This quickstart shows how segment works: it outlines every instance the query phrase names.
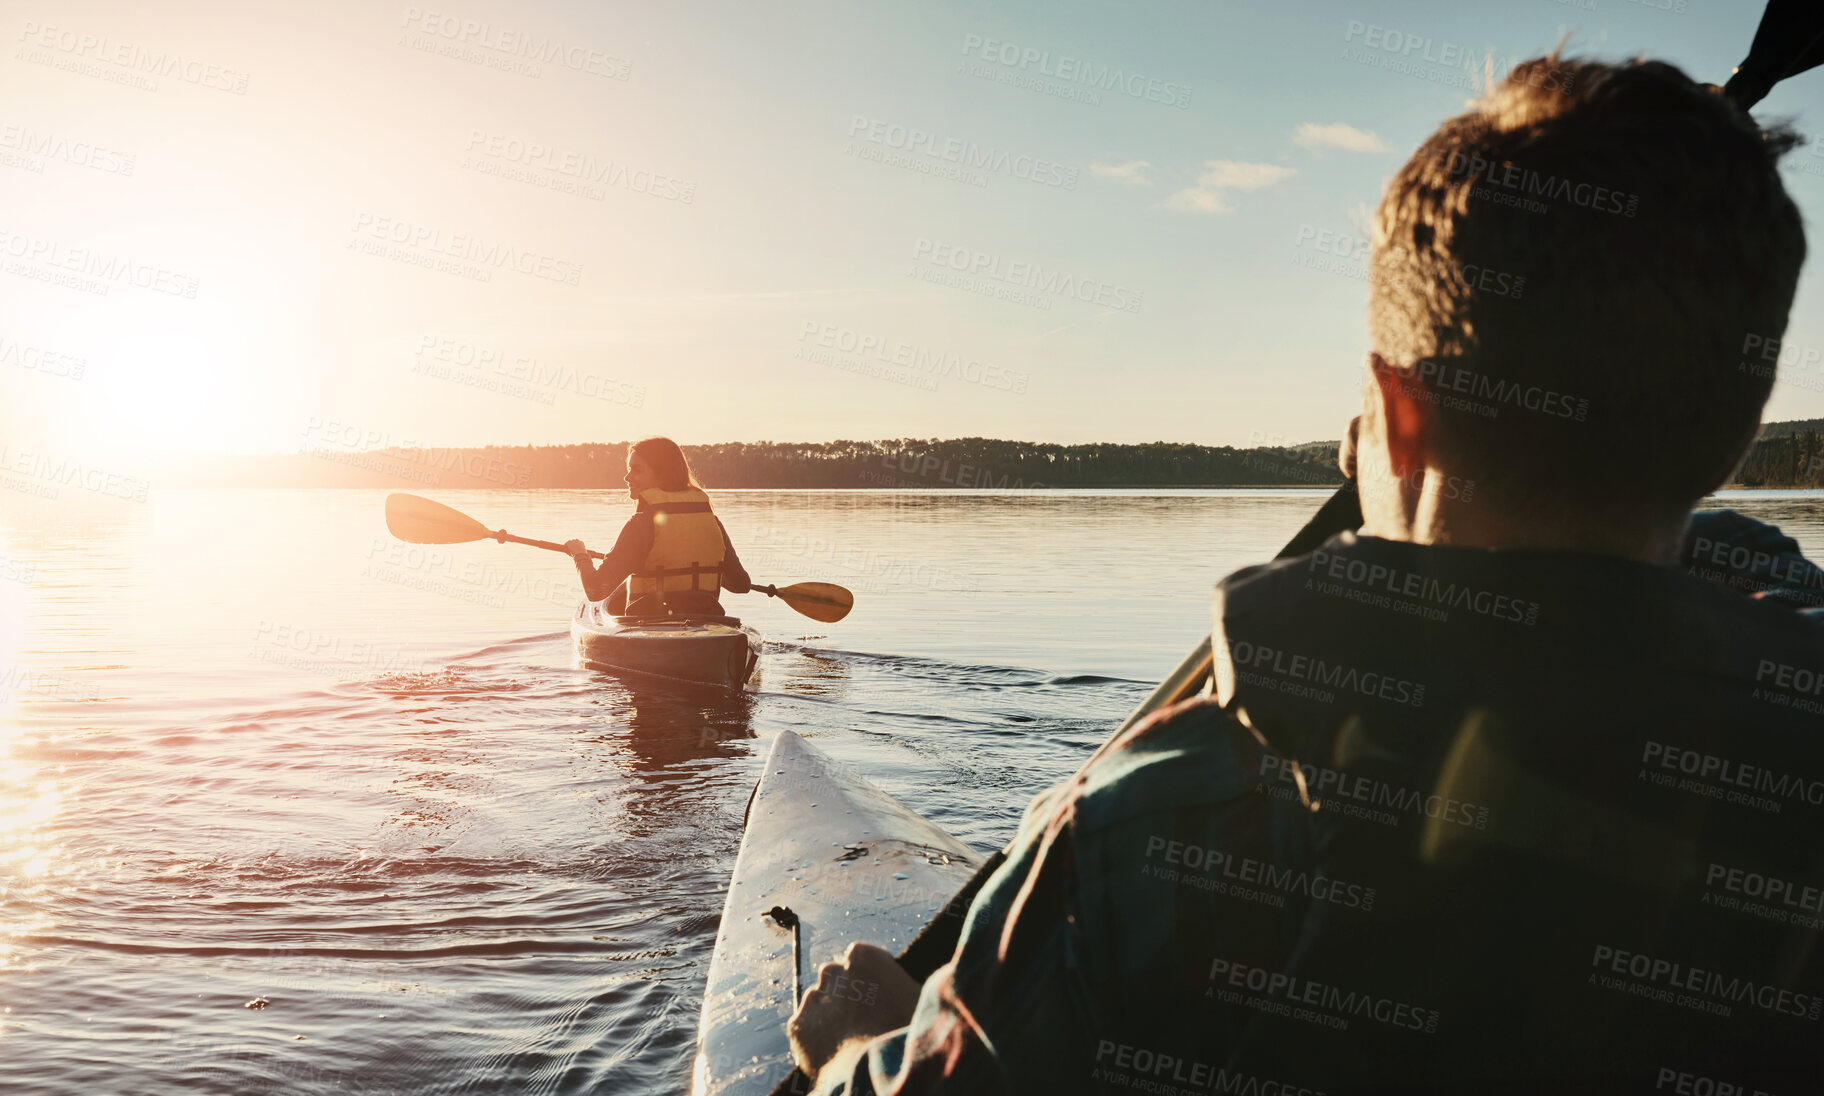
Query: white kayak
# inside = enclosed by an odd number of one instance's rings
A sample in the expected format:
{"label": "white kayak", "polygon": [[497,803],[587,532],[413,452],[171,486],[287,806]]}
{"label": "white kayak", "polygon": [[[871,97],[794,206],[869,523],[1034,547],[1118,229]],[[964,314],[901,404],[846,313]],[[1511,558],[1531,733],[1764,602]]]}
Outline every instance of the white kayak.
{"label": "white kayak", "polygon": [[[837,763],[789,731],[781,731],[775,741],[748,810],[746,826],[729,887],[704,994],[692,1088],[696,1096],[767,1096],[793,1069],[785,1024],[794,1010],[796,986],[812,987],[819,965],[839,958],[852,941],[866,941],[898,954],[971,878],[979,857],[940,828],[909,810],[846,766]],[[776,906],[791,910],[799,923],[795,971],[794,932],[767,914]]]}
{"label": "white kayak", "polygon": [[578,661],[585,666],[642,673],[674,680],[740,689],[756,681],[763,642],[760,632],[731,617],[616,617],[608,613],[603,602],[583,602],[572,617],[571,632]]}

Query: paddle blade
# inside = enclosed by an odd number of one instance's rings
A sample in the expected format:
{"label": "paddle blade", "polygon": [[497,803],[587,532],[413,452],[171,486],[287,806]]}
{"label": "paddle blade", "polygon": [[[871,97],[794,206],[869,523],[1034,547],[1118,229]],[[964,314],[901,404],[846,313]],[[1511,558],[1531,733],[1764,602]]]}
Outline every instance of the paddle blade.
{"label": "paddle blade", "polygon": [[832,623],[842,620],[853,608],[854,598],[850,591],[838,585],[820,582],[804,582],[780,588],[776,595],[802,615],[823,623]]}
{"label": "paddle blade", "polygon": [[463,543],[490,537],[494,534],[469,516],[450,507],[422,497],[401,493],[393,493],[386,498],[385,513],[387,527],[394,536],[406,542],[424,544],[448,544]]}

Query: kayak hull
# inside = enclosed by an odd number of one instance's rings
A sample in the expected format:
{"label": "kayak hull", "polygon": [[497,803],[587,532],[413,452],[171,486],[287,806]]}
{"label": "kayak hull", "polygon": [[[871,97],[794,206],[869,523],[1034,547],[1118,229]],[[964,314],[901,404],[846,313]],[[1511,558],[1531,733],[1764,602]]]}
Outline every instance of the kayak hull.
{"label": "kayak hull", "polygon": [[731,618],[669,619],[616,617],[607,613],[601,602],[584,602],[572,617],[571,632],[577,659],[583,666],[629,672],[673,680],[739,690],[757,682],[763,639],[758,631]]}
{"label": "kayak hull", "polygon": [[[793,1068],[785,1025],[795,1007],[795,977],[805,990],[814,985],[818,966],[837,959],[858,939],[899,954],[970,879],[979,858],[966,846],[787,730],[777,736],[750,805],[746,827],[731,880],[705,988],[692,1087],[694,1096],[767,1096]],[[799,965],[794,972],[793,933],[765,914],[776,905],[790,908],[799,918]]]}

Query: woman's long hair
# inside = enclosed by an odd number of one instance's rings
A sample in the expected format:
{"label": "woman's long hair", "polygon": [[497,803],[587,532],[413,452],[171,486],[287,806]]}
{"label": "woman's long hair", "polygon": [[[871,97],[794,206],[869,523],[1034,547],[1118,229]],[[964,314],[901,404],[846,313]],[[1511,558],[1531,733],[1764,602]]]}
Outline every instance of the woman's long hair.
{"label": "woman's long hair", "polygon": [[671,439],[659,435],[642,439],[633,443],[629,451],[629,460],[635,454],[641,456],[657,473],[661,489],[669,491],[680,491],[689,488],[701,488],[690,468],[682,449]]}

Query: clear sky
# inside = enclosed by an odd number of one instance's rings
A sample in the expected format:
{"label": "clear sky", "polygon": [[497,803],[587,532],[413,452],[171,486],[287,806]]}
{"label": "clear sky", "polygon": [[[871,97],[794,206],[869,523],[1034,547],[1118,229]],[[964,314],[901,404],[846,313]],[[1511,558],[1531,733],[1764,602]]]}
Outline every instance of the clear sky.
{"label": "clear sky", "polygon": [[[844,2],[146,4],[23,0],[0,29],[0,444],[101,461],[169,451],[291,451],[310,445],[569,443],[667,433],[685,442],[981,435],[1062,442],[1171,440],[1236,445],[1336,437],[1358,401],[1366,289],[1348,257],[1387,176],[1440,120],[1462,109],[1484,57],[1501,70],[1572,35],[1572,49],[1609,57],[1645,52],[1720,83],[1746,52],[1761,4],[1723,0],[1279,3],[1059,0]],[[1779,88],[1758,110],[1815,125],[1824,113],[1824,71]],[[1806,146],[1788,169],[1789,188],[1807,214],[1824,200],[1824,146]],[[1768,418],[1824,417],[1824,372],[1779,388]],[[1817,261],[1808,266],[1789,339],[1824,347]]]}

